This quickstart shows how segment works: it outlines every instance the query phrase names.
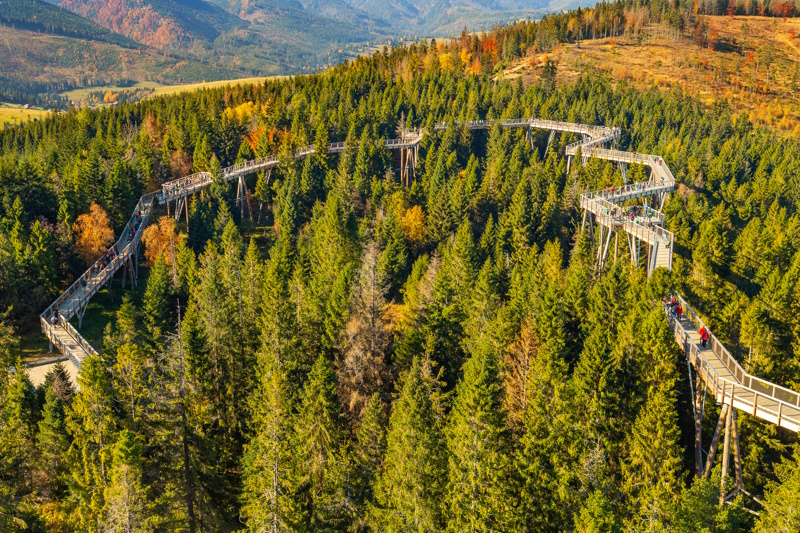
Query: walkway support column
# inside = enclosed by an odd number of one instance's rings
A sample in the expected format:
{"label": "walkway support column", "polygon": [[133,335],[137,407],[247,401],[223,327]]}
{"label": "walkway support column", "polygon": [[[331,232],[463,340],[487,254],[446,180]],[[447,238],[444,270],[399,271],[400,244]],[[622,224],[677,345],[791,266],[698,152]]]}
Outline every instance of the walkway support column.
{"label": "walkway support column", "polygon": [[738,432],[737,421],[737,414],[735,409],[732,409],[732,417],[731,428],[732,432],[731,436],[733,441],[734,453],[734,461],[736,481],[736,487],[740,492],[743,488],[741,454]]}
{"label": "walkway support column", "polygon": [[709,477],[714,463],[716,452],[718,448],[720,436],[727,417],[728,405],[724,404],[722,407],[720,415],[706,461],[704,475],[707,479]]}
{"label": "walkway support column", "polygon": [[694,400],[695,410],[695,450],[696,474],[698,477],[703,475],[702,442],[702,413],[700,388],[704,385],[700,376],[697,372],[697,384],[695,388]]}
{"label": "walkway support column", "polygon": [[721,483],[719,503],[721,507],[724,504],[726,492],[726,481],[728,473],[730,449],[732,413],[733,408],[728,410],[726,418],[724,447],[722,461],[722,471],[720,483]]}

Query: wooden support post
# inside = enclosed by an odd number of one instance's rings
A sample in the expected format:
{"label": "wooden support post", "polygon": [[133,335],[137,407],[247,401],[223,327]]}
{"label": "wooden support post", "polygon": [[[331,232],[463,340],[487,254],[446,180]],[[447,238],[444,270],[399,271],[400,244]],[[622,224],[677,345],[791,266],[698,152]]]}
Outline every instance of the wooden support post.
{"label": "wooden support post", "polygon": [[[611,235],[612,231],[610,227],[606,229],[606,241],[604,246],[600,264],[600,267],[603,268],[606,262]],[[602,241],[601,244],[602,246]]]}
{"label": "wooden support post", "polygon": [[126,280],[127,274],[127,268],[128,270],[127,264],[123,264],[123,271],[121,284],[121,288],[124,289],[125,287]]}
{"label": "wooden support post", "polygon": [[728,412],[726,417],[725,434],[722,462],[722,471],[720,483],[721,483],[720,496],[720,506],[723,505],[726,493],[726,480],[728,472],[730,449],[730,443],[732,414],[733,408],[731,407]]}
{"label": "wooden support post", "polygon": [[700,402],[701,404],[700,388],[703,383],[699,373],[696,374],[697,378],[697,385],[695,388],[694,400],[695,422],[695,452],[696,474],[699,478],[703,473],[702,446],[702,426],[703,416]]}
{"label": "wooden support post", "polygon": [[596,261],[599,267],[601,265],[601,261],[603,246],[603,240],[605,228],[604,224],[599,224],[598,231],[599,229],[599,235]]}
{"label": "wooden support post", "polygon": [[[136,279],[134,276],[134,269],[131,258],[129,255],[126,260],[126,269],[128,273],[130,280],[132,290],[136,288]],[[123,279],[123,285],[124,283],[124,277]],[[123,287],[124,289],[124,284]]]}
{"label": "wooden support post", "polygon": [[732,422],[731,426],[734,451],[734,461],[736,481],[736,486],[738,490],[743,490],[741,455],[740,445],[738,436],[737,415],[736,410],[732,409],[733,414],[732,417]]}
{"label": "wooden support post", "polygon": [[583,211],[582,217],[581,232],[583,232],[586,222],[587,215],[587,211],[585,208]]}
{"label": "wooden support post", "polygon": [[619,231],[618,229],[615,233],[615,237],[614,256],[614,262],[616,263],[618,258],[619,238]]}
{"label": "wooden support post", "polygon": [[567,176],[569,176],[572,157],[573,156],[567,156],[567,165],[566,170]]}
{"label": "wooden support post", "polygon": [[724,404],[722,407],[719,420],[714,434],[706,461],[704,475],[707,479],[709,477],[714,463],[716,453],[719,443],[720,436],[727,417],[728,405]]}
{"label": "wooden support post", "polygon": [[551,130],[546,148],[543,159],[546,160],[548,155],[549,150],[555,134],[555,130]]}

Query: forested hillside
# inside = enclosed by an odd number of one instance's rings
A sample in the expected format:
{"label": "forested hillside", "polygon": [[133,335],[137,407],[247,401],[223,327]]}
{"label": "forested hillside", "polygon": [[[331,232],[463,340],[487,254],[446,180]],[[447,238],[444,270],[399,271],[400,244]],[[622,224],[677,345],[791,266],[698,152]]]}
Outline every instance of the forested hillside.
{"label": "forested hillside", "polygon": [[[800,476],[795,435],[739,412],[745,488],[764,504],[742,496],[719,508],[719,466],[708,480],[694,478],[693,421],[686,364],[661,309],[661,298],[673,289],[686,295],[749,372],[797,390],[800,385],[800,214],[800,144],[754,124],[723,102],[710,107],[680,91],[641,90],[588,74],[570,84],[556,84],[552,67],[536,84],[492,80],[492,73],[530,47],[545,48],[555,31],[572,32],[556,17],[454,41],[394,48],[317,74],[252,86],[214,89],[95,110],[83,109],[0,132],[0,357],[9,371],[0,380],[0,530],[18,531],[188,531],[797,531]],[[220,182],[192,199],[188,217],[176,223],[163,205],[145,237],[149,273],[140,306],[113,285],[118,311],[104,331],[101,354],[84,361],[77,393],[59,372],[34,390],[19,359],[18,336],[124,225],[139,196],[169,179],[272,153],[282,154],[279,171],[251,177],[253,217],[241,217],[233,188]],[[560,134],[544,160],[547,132],[537,133],[532,147],[521,130],[466,131],[452,121],[495,117],[535,117],[622,127],[621,147],[664,156],[680,184],[664,208],[677,244],[673,270],[650,277],[621,260],[598,272],[576,208],[580,192],[623,183],[615,167],[595,159],[567,170],[561,152],[575,137]],[[426,128],[412,187],[400,186],[393,157],[381,143],[405,128]],[[302,162],[290,156],[298,146],[345,140],[349,149],[335,157],[321,149]],[[720,410],[710,395],[705,405],[706,434],[711,435]],[[628,178],[644,179],[644,168],[630,168]],[[438,120],[452,123],[443,133],[432,132]]]}

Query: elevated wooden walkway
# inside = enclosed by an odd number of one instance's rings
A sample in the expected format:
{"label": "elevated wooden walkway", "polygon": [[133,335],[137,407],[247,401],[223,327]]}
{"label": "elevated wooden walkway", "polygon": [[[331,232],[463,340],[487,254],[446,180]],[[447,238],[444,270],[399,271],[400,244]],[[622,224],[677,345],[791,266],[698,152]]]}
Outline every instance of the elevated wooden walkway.
{"label": "elevated wooden walkway", "polygon": [[699,330],[706,326],[683,298],[676,295],[684,311],[684,318],[679,322],[671,313],[667,313],[678,345],[682,347],[692,365],[696,370],[706,386],[720,404],[727,404],[763,420],[795,432],[800,431],[800,394],[798,393],[748,374],[709,329],[709,340],[706,347],[702,347]]}
{"label": "elevated wooden walkway", "polygon": [[[566,132],[581,135],[582,140],[565,147],[568,164],[579,152],[584,163],[592,156],[617,163],[625,175],[626,164],[640,164],[650,168],[650,180],[632,184],[581,194],[580,207],[584,210],[583,225],[588,224],[597,248],[598,264],[602,268],[608,254],[612,234],[616,234],[614,250],[616,256],[620,231],[627,237],[632,262],[640,265],[642,244],[647,247],[648,274],[660,267],[671,269],[674,235],[664,228],[665,217],[661,210],[665,197],[675,188],[675,178],[660,156],[615,150],[607,147],[619,137],[620,129],[529,118],[525,119],[481,120],[460,124],[471,130],[486,130],[498,123],[504,128],[525,128],[550,130],[549,148],[555,132]],[[160,190],[142,196],[115,245],[39,316],[42,328],[54,347],[67,358],[77,374],[84,358],[98,354],[69,322],[74,317],[78,317],[78,328],[90,299],[122,268],[134,286],[138,273],[138,257],[142,233],[148,222],[153,203],[169,204],[175,201],[177,217],[184,207],[188,210],[188,197],[212,185],[214,177],[210,173],[202,172],[165,183]],[[703,324],[687,304],[681,300],[688,317],[681,322],[670,319],[678,344],[685,350],[689,361],[719,402],[746,411],[761,419],[796,432],[800,427],[800,394],[747,374],[712,334],[708,349],[701,348],[698,331]],[[387,140],[385,147],[401,152],[401,177],[408,183],[417,159],[417,150],[425,131],[408,132],[398,139]],[[244,176],[278,167],[279,161],[277,154],[224,168],[220,176],[223,181],[240,179],[240,195],[246,190],[243,183]],[[660,199],[659,207],[648,207],[643,216],[624,204],[652,198]],[[297,160],[316,153],[314,146],[306,146],[295,153]],[[339,153],[347,149],[344,142],[335,142],[328,145],[328,153]],[[434,131],[443,131],[448,124],[435,124]],[[600,235],[595,241],[595,224]]]}

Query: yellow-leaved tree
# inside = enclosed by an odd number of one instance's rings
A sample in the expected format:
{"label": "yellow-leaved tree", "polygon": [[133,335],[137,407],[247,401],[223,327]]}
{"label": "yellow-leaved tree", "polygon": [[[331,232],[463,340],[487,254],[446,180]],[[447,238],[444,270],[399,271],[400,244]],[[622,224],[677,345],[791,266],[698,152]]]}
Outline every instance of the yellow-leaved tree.
{"label": "yellow-leaved tree", "polygon": [[114,241],[114,234],[106,211],[96,203],[92,203],[89,212],[79,216],[73,226],[76,241],[75,245],[76,253],[85,263],[90,264],[100,257]]}
{"label": "yellow-leaved tree", "polygon": [[418,204],[407,210],[400,223],[407,239],[412,248],[417,249],[424,243],[426,232],[426,220],[425,213]]}
{"label": "yellow-leaved tree", "polygon": [[145,252],[145,256],[151,266],[154,264],[159,255],[163,255],[167,265],[172,266],[175,261],[176,252],[179,243],[187,238],[186,234],[177,232],[175,220],[169,216],[161,216],[157,223],[146,228],[142,235],[142,239],[146,247]]}

